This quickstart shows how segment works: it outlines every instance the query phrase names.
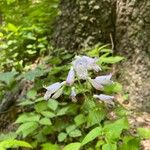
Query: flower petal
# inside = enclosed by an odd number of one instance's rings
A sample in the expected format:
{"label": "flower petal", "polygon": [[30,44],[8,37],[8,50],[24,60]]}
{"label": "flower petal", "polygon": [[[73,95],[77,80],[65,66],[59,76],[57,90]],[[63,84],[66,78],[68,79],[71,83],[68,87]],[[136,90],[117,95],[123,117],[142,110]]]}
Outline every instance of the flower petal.
{"label": "flower petal", "polygon": [[91,83],[94,88],[98,90],[103,90],[103,86],[98,82],[94,79],[88,78],[90,83]]}
{"label": "flower petal", "polygon": [[77,95],[75,91],[75,87],[72,87],[71,89],[71,93],[70,98],[71,96],[72,101],[76,102],[77,101],[76,96]]}
{"label": "flower petal", "polygon": [[70,69],[66,80],[66,84],[71,85],[69,86],[73,85],[75,78],[75,73],[73,67],[70,68],[72,69]]}
{"label": "flower petal", "polygon": [[46,93],[44,95],[44,99],[47,100],[51,97],[52,94],[51,91],[46,91]]}
{"label": "flower petal", "polygon": [[58,90],[61,86],[61,83],[59,82],[57,82],[47,87],[43,87],[49,91],[51,91],[53,93]]}
{"label": "flower petal", "polygon": [[96,98],[100,99],[100,100],[110,104],[114,104],[112,100],[116,97],[112,96],[106,95],[105,94],[101,94],[99,95],[95,95],[92,97]]}
{"label": "flower petal", "polygon": [[93,58],[86,56],[81,57],[87,60],[87,66],[88,70],[93,70],[97,72],[98,72],[102,69],[99,67],[100,66],[95,63],[99,60],[97,58]]}
{"label": "flower petal", "polygon": [[114,81],[111,81],[112,74],[108,74],[110,75],[100,76],[96,77],[95,80],[99,83],[103,85],[110,84],[114,83],[112,82]]}
{"label": "flower petal", "polygon": [[54,99],[56,99],[60,97],[63,93],[63,87],[61,88],[57,91],[55,93],[52,97]]}
{"label": "flower petal", "polygon": [[67,83],[66,82],[66,81],[61,82],[63,83],[57,82],[47,87],[43,87],[46,89],[47,89],[47,90],[44,96],[44,100],[45,98],[46,100],[50,98],[52,94],[56,92],[57,94],[56,95],[54,94],[56,97],[58,93],[55,91],[58,91],[61,87],[62,86]]}
{"label": "flower petal", "polygon": [[77,58],[73,63],[74,70],[75,70],[77,75],[79,78],[84,80],[88,78],[87,62],[87,60],[85,58],[81,57]]}

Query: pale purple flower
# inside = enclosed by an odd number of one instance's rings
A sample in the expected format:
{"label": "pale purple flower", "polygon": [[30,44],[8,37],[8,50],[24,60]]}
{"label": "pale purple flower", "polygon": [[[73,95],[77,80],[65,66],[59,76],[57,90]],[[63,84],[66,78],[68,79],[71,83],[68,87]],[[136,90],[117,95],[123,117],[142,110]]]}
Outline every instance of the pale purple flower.
{"label": "pale purple flower", "polygon": [[92,58],[87,56],[83,56],[81,57],[87,60],[87,66],[88,70],[93,70],[97,72],[98,72],[102,69],[99,67],[100,66],[95,63],[99,60],[96,58]]}
{"label": "pale purple flower", "polygon": [[66,81],[61,82],[63,83],[57,82],[47,87],[43,87],[48,90],[46,92],[45,94],[44,97],[45,100],[48,100],[51,96],[53,94],[61,88],[66,82]]}
{"label": "pale purple flower", "polygon": [[88,79],[89,81],[95,89],[99,90],[103,90],[103,86],[98,82],[97,81],[97,80],[89,78]]}
{"label": "pale purple flower", "polygon": [[77,57],[77,58],[73,63],[73,67],[76,72],[77,76],[81,79],[86,80],[88,76],[87,64],[87,60],[85,58],[81,57]]}
{"label": "pale purple flower", "polygon": [[71,93],[70,98],[71,96],[72,101],[76,102],[77,101],[76,96],[77,95],[75,91],[75,87],[72,87],[71,89]]}
{"label": "pale purple flower", "polygon": [[71,85],[69,86],[73,85],[75,78],[75,73],[73,67],[71,67],[68,74],[66,81],[66,84]]}
{"label": "pale purple flower", "polygon": [[44,86],[45,90],[46,88],[47,90],[52,92],[53,93],[58,90],[61,86],[61,83],[59,82],[57,82],[47,87]]}
{"label": "pale purple flower", "polygon": [[60,97],[63,93],[63,87],[61,88],[57,91],[56,91],[52,97],[54,99],[56,99]]}
{"label": "pale purple flower", "polygon": [[51,97],[52,94],[51,91],[46,91],[46,93],[44,95],[44,99],[47,100]]}
{"label": "pale purple flower", "polygon": [[96,82],[102,85],[111,84],[114,82],[112,81],[111,80],[112,74],[108,74],[110,75],[100,76],[96,77],[95,80]]}
{"label": "pale purple flower", "polygon": [[106,94],[102,94],[98,95],[95,95],[92,97],[97,98],[100,100],[110,104],[114,104],[112,100],[116,97],[113,96],[105,95]]}

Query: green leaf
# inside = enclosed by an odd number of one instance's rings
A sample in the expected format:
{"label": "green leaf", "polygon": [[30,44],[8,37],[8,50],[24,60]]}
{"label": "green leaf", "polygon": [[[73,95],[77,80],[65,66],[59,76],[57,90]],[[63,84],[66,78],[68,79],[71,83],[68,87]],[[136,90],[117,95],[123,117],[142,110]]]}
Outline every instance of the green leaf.
{"label": "green leaf", "polygon": [[51,110],[55,111],[56,110],[58,106],[58,102],[56,100],[50,99],[48,102],[48,106]]}
{"label": "green leaf", "polygon": [[35,103],[34,102],[30,100],[24,100],[18,104],[21,106],[31,105]]}
{"label": "green leaf", "polygon": [[31,99],[35,99],[36,95],[37,95],[37,91],[33,89],[27,92],[27,98]]}
{"label": "green leaf", "polygon": [[104,144],[102,147],[102,150],[117,150],[117,148],[116,144],[106,143],[108,144]]}
{"label": "green leaf", "polygon": [[78,126],[86,122],[86,117],[82,114],[77,115],[74,119],[74,120],[77,126],[78,124]]}
{"label": "green leaf", "polygon": [[130,136],[126,136],[122,139],[123,143],[122,146],[121,144],[119,150],[139,150],[140,148],[140,139],[135,137]]}
{"label": "green leaf", "polygon": [[48,118],[52,118],[56,116],[55,115],[53,112],[47,111],[42,111],[41,114],[46,117]]}
{"label": "green leaf", "polygon": [[12,23],[8,23],[7,28],[9,31],[17,32],[18,28],[13,24]]}
{"label": "green leaf", "polygon": [[77,129],[74,130],[69,133],[70,138],[71,137],[78,137],[82,135],[81,131]]}
{"label": "green leaf", "polygon": [[23,138],[32,133],[34,132],[32,131],[35,131],[38,127],[38,123],[34,122],[29,122],[25,123],[22,123],[24,124],[20,125],[16,132],[18,134],[22,133],[23,137]]}
{"label": "green leaf", "polygon": [[15,122],[15,123],[19,123],[30,122],[34,122],[32,121],[38,122],[40,118],[40,116],[36,114],[30,113],[25,113],[21,115],[20,115]]}
{"label": "green leaf", "polygon": [[150,130],[149,129],[141,128],[137,128],[137,131],[140,136],[141,137],[145,139],[150,139]]}
{"label": "green leaf", "polygon": [[0,141],[11,139],[13,139],[17,138],[17,134],[14,132],[9,132],[7,133],[3,133],[5,134],[1,133],[0,136]]}
{"label": "green leaf", "polygon": [[63,108],[62,107],[59,111],[58,109],[57,116],[61,116],[66,114],[68,111],[69,107],[67,106]]}
{"label": "green leaf", "polygon": [[24,141],[10,139],[8,140],[7,140],[0,142],[0,148],[6,150],[4,149],[13,148],[17,148],[21,147],[32,148],[32,146],[28,143]]}
{"label": "green leaf", "polygon": [[128,129],[129,127],[128,121],[127,118],[124,117],[124,118],[118,120],[112,123],[108,124],[107,123],[104,127],[104,131],[106,136],[108,140],[112,141],[120,138],[120,134],[121,134],[123,129]]}
{"label": "green leaf", "polygon": [[124,57],[118,56],[112,56],[110,57],[100,57],[100,62],[103,63],[113,64],[118,62],[124,59]]}
{"label": "green leaf", "polygon": [[36,112],[41,113],[43,111],[47,110],[48,109],[47,102],[48,101],[42,101],[38,102],[35,106],[35,108]]}
{"label": "green leaf", "polygon": [[60,133],[59,133],[58,137],[58,141],[61,142],[62,142],[66,139],[67,135],[66,133],[62,132]]}
{"label": "green leaf", "polygon": [[36,70],[31,70],[27,72],[24,74],[23,73],[23,77],[27,80],[29,80],[34,81],[35,79],[36,78],[42,76],[44,74],[43,71],[38,68],[34,69]]}
{"label": "green leaf", "polygon": [[85,137],[82,142],[82,146],[92,141],[99,136],[102,135],[102,127],[97,127],[93,129],[85,136]]}
{"label": "green leaf", "polygon": [[76,125],[71,125],[67,127],[66,130],[66,131],[68,134],[72,131],[76,129]]}
{"label": "green leaf", "polygon": [[87,118],[87,122],[89,127],[95,125],[95,124],[99,124],[104,118],[106,114],[106,112],[102,109],[97,108],[93,108],[93,109],[89,111],[89,114]]}
{"label": "green leaf", "polygon": [[42,125],[52,125],[52,124],[50,120],[51,119],[45,118],[43,118],[38,122]]}
{"label": "green leaf", "polygon": [[56,144],[49,143],[45,143],[43,144],[42,145],[42,150],[60,150],[59,146]]}
{"label": "green leaf", "polygon": [[2,81],[6,83],[6,84],[10,84],[10,82],[14,80],[15,75],[16,75],[19,73],[15,71],[11,71],[13,72],[8,72],[0,73],[0,81]]}
{"label": "green leaf", "polygon": [[115,82],[115,83],[108,85],[107,84],[104,88],[104,92],[109,94],[114,93],[120,93],[122,90],[122,85],[119,83]]}
{"label": "green leaf", "polygon": [[64,147],[63,150],[79,150],[81,146],[81,143],[77,142],[73,143],[71,143]]}
{"label": "green leaf", "polygon": [[102,45],[98,44],[96,45],[91,49],[90,50],[87,54],[90,56],[95,57],[99,57],[99,52],[107,52],[112,53],[112,51],[106,47],[110,46],[108,44],[100,46]]}

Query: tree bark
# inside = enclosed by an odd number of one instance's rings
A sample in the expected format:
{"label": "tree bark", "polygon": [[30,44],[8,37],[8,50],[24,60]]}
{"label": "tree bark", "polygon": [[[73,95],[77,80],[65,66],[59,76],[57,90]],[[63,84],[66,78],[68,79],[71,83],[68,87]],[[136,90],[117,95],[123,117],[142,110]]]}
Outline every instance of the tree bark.
{"label": "tree bark", "polygon": [[55,31],[53,35],[54,46],[57,48],[64,48],[68,50],[78,50],[82,48],[96,44],[99,42],[108,43],[110,43],[110,34],[114,35],[114,25],[113,21],[115,20],[114,17],[114,12],[116,11],[112,11],[114,5],[115,4],[110,1],[112,0],[75,0],[61,0],[60,6],[61,14],[58,18],[55,24]]}
{"label": "tree bark", "polygon": [[122,55],[126,57],[126,59],[119,67],[119,73],[120,71],[119,79],[123,84],[125,91],[129,93],[129,98],[131,103],[135,108],[144,110],[145,111],[150,111],[150,93],[149,95],[150,87],[150,71],[149,73],[150,65],[149,61],[150,55],[150,16],[150,0],[71,0],[61,0],[60,6],[61,14],[58,18],[55,24],[55,31],[53,35],[53,40],[55,48],[64,48],[70,51],[77,50],[89,46],[91,46],[100,42],[105,43],[110,43],[110,33],[112,36],[114,41],[115,47],[115,52]]}
{"label": "tree bark", "polygon": [[129,92],[129,96],[131,103],[132,106],[145,111],[149,111],[150,113],[150,1],[148,0],[119,0],[117,1],[116,18],[116,49],[119,54],[124,54],[122,55],[126,57],[126,59],[119,68],[121,74],[120,78],[122,82],[125,86],[125,91]]}

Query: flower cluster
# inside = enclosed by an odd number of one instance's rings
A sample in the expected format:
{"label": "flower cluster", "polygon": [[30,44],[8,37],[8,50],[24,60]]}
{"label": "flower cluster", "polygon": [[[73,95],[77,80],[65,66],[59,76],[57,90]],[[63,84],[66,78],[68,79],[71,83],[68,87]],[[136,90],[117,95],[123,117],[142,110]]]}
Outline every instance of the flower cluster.
{"label": "flower cluster", "polygon": [[[75,88],[73,85],[76,80],[85,80],[87,81],[97,90],[103,91],[105,85],[112,84],[113,84],[113,81],[111,80],[112,74],[100,76],[98,76],[94,79],[91,78],[88,73],[89,70],[94,70],[92,71],[98,72],[102,70],[98,64],[97,65],[98,58],[93,58],[86,56],[76,56],[74,62],[73,60],[72,65],[69,71],[67,76],[66,81],[61,82],[57,82],[47,87],[43,87],[47,90],[44,96],[44,99],[48,100],[50,98],[56,99],[62,95],[63,93],[63,89],[65,85],[71,86],[71,94],[70,96],[73,101],[76,101],[76,93]],[[114,104],[113,103],[114,96],[104,95],[106,94],[101,94],[99,95],[94,95],[93,97],[110,104]]]}

